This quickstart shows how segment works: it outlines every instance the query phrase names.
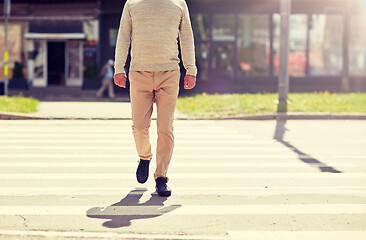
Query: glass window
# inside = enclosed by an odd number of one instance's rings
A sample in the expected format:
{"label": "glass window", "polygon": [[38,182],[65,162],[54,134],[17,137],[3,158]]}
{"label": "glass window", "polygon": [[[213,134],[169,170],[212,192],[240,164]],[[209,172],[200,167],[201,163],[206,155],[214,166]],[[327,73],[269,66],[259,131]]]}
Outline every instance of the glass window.
{"label": "glass window", "polygon": [[238,52],[239,70],[238,74],[242,76],[259,76],[268,75],[269,71],[269,57],[270,53],[269,32],[269,16],[265,15],[239,15],[239,24],[237,44],[238,48]]}
{"label": "glass window", "polygon": [[234,47],[233,44],[215,44],[212,48],[212,54],[211,63],[212,75],[216,77],[233,79],[234,75],[233,62]]}
{"label": "glass window", "polygon": [[110,47],[114,47],[116,46],[118,31],[118,29],[109,29],[109,45]]}
{"label": "glass window", "polygon": [[338,15],[312,14],[311,18],[310,33],[310,45],[309,56],[310,74],[315,76],[328,75],[340,75],[342,70],[342,47],[343,25],[342,16]]}
{"label": "glass window", "polygon": [[35,63],[34,70],[34,76],[36,79],[40,78],[44,78],[44,73],[45,55],[45,45],[43,40],[34,40],[34,59]]}
{"label": "glass window", "polygon": [[215,41],[234,41],[235,39],[235,15],[233,14],[214,14],[213,17],[213,26],[212,39]]}
{"label": "glass window", "polygon": [[192,14],[191,17],[192,26],[195,40],[208,40],[210,39],[209,30],[209,15],[207,14]]}
{"label": "glass window", "polygon": [[89,20],[91,21],[87,21],[83,22],[83,29],[86,36],[86,41],[98,41],[99,37],[99,21],[95,20]]}
{"label": "glass window", "polygon": [[68,45],[67,47],[68,67],[68,75],[67,77],[72,79],[79,78],[80,78],[81,75],[80,70],[80,42],[78,41],[68,41],[67,44]]}
{"label": "glass window", "polygon": [[362,76],[366,76],[366,17],[362,16],[353,16],[350,23],[351,29],[350,27],[349,48],[349,69],[350,75]]}
{"label": "glass window", "polygon": [[[9,67],[10,69],[13,68],[16,61],[20,63],[22,62],[22,52],[23,48],[22,43],[23,45],[22,27],[21,24],[9,23],[8,28],[8,47],[9,57],[8,61]],[[3,59],[5,43],[4,44],[5,38],[5,31],[3,22],[1,22],[0,25],[0,69],[1,67],[0,74],[0,78],[3,77]],[[9,77],[11,78],[12,71],[10,70],[9,73]]]}
{"label": "glass window", "polygon": [[200,80],[204,80],[203,81],[208,79],[209,67],[209,57],[210,43],[204,43],[200,44],[197,44],[196,47],[196,55],[197,63],[198,73],[200,76]]}
{"label": "glass window", "polygon": [[[303,14],[295,14],[290,16],[289,51],[289,76],[304,76],[306,72],[306,50],[307,28],[307,15]],[[273,60],[274,64],[274,73],[278,76],[279,64],[280,40],[280,15],[275,13],[274,18],[274,42],[273,40],[274,58]]]}

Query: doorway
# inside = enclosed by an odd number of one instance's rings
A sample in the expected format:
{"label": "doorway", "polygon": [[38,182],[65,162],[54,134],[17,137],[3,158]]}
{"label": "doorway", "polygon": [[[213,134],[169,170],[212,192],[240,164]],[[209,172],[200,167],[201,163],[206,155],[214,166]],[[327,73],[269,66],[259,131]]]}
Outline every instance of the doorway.
{"label": "doorway", "polygon": [[48,72],[47,77],[49,86],[51,85],[64,86],[65,84],[65,42],[48,42],[47,45],[48,56],[47,58]]}

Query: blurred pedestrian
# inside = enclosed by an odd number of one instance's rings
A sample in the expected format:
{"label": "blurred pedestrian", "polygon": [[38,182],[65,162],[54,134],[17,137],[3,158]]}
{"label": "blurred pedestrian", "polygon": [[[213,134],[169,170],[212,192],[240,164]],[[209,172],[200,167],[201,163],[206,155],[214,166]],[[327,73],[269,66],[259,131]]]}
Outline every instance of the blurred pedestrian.
{"label": "blurred pedestrian", "polygon": [[114,90],[113,79],[112,81],[114,75],[113,70],[114,61],[111,59],[110,58],[106,64],[105,64],[101,70],[100,75],[101,80],[102,78],[102,85],[96,94],[98,98],[101,98],[105,90],[108,88],[108,94],[109,98],[114,99],[115,97]]}
{"label": "blurred pedestrian", "polygon": [[136,146],[140,160],[136,173],[137,181],[144,184],[147,180],[149,173],[149,165],[152,158],[149,131],[154,99],[157,106],[157,129],[158,135],[156,155],[156,169],[154,175],[157,193],[161,196],[171,196],[171,191],[167,184],[168,180],[167,173],[173,150],[174,143],[173,126],[174,113],[179,90],[180,74],[177,37],[179,37],[183,64],[186,70],[186,75],[184,79],[184,89],[192,89],[196,83],[197,68],[195,61],[194,38],[190,20],[189,11],[185,0],[156,0],[152,1],[126,0],[122,14],[118,34],[115,55],[115,71],[114,80],[115,84],[121,87],[126,87],[126,76],[124,68],[131,43],[131,60],[129,72],[131,106],[133,123],[132,128]]}

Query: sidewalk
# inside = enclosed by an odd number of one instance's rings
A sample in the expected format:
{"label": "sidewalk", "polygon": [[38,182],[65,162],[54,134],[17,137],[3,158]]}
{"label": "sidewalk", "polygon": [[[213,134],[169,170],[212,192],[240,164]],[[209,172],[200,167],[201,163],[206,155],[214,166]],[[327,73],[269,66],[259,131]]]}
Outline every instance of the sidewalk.
{"label": "sidewalk", "polygon": [[[131,120],[131,113],[130,102],[72,102],[68,101],[60,102],[44,101],[39,104],[37,112],[28,114],[7,112],[0,112],[0,119],[4,120],[23,119],[83,119],[88,120],[90,119]],[[176,110],[175,113],[175,119],[184,120],[205,120],[209,119],[220,120],[227,120],[231,119],[242,120],[262,120],[285,119],[339,119],[362,120],[366,120],[366,114],[362,113],[294,113],[274,113],[266,114],[246,115],[221,117],[203,118],[191,117],[183,114]],[[152,119],[156,119],[156,106],[154,103],[154,109]]]}
{"label": "sidewalk", "polygon": [[[28,114],[20,113],[0,112],[0,119],[131,119],[131,111],[130,102],[58,102],[42,102],[38,105],[37,112]],[[185,116],[176,111],[175,118],[185,118]],[[154,119],[156,119],[156,106],[154,103],[154,109],[152,117]]]}

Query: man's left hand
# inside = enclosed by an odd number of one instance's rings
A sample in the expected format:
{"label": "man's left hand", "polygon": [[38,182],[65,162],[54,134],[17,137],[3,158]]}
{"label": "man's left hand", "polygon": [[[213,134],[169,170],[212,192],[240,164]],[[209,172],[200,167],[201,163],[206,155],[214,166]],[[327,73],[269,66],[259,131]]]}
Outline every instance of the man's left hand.
{"label": "man's left hand", "polygon": [[184,89],[193,89],[195,87],[196,83],[196,77],[192,75],[186,75],[184,79]]}

